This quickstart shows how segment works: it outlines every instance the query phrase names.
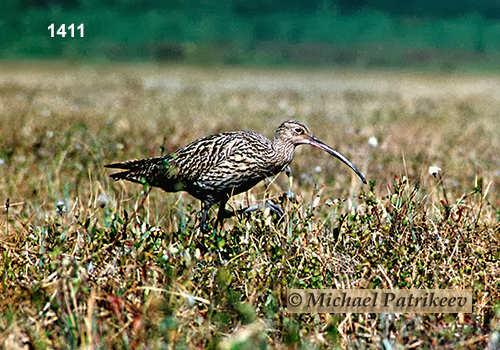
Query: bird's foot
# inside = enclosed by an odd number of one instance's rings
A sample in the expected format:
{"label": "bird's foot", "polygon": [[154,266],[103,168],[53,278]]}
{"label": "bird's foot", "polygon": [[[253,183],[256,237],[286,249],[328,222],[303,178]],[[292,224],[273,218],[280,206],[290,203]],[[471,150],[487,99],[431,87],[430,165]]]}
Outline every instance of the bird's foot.
{"label": "bird's foot", "polygon": [[284,215],[284,212],[282,208],[278,205],[270,201],[265,201],[265,203],[252,206],[242,209],[238,210],[237,213],[247,213],[258,210],[262,209],[264,206],[269,208],[271,212],[272,212],[276,215],[281,219]]}
{"label": "bird's foot", "polygon": [[281,206],[272,202],[268,201],[266,201],[266,207],[269,207],[271,212],[278,216],[279,220],[283,218],[285,213]]}
{"label": "bird's foot", "polygon": [[224,207],[220,207],[214,227],[214,230],[223,229],[223,223],[225,219],[233,217],[244,213],[248,213],[262,209],[264,206],[269,208],[271,212],[278,216],[279,219],[282,219],[284,215],[283,209],[278,205],[270,201],[266,201],[263,203],[259,204],[245,208],[234,211],[230,211],[225,209]]}

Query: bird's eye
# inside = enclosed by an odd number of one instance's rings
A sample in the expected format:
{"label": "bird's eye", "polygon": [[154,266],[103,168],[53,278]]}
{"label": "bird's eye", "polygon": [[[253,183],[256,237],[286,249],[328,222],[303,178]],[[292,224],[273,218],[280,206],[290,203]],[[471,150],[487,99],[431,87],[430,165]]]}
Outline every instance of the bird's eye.
{"label": "bird's eye", "polygon": [[295,128],[295,132],[301,135],[304,134],[304,130],[301,128]]}

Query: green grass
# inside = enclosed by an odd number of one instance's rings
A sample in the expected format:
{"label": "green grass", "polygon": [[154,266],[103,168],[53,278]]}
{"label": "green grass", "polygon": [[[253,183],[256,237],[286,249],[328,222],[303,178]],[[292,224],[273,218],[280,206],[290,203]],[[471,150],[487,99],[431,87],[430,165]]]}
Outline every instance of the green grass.
{"label": "green grass", "polygon": [[[228,69],[169,66],[79,66],[4,63],[0,69],[0,198],[4,204],[0,218],[0,339],[4,348],[187,349],[275,349],[484,348],[497,346],[500,329],[499,208],[498,152],[500,104],[495,87],[499,77],[443,75],[355,71]],[[270,137],[282,121],[291,117],[306,122],[317,137],[346,155],[371,183],[364,187],[351,170],[325,153],[304,145],[297,149],[290,178],[283,174],[235,198],[230,204],[236,208],[270,198],[286,210],[282,222],[264,210],[226,221],[224,230],[206,236],[195,232],[199,203],[185,193],[166,194],[157,189],[148,190],[136,184],[111,181],[103,164],[170,152],[202,136],[221,131],[251,129]],[[473,314],[286,314],[286,288],[473,288]],[[442,167],[442,182],[426,173],[430,164]],[[376,148],[367,143],[372,135],[380,141]]]}
{"label": "green grass", "polygon": [[[397,11],[391,4],[391,14],[367,8],[348,15],[326,0],[314,11],[276,3],[268,4],[261,3],[255,7],[231,2],[210,3],[199,1],[139,5],[134,2],[108,4],[92,2],[76,1],[69,7],[46,7],[12,1],[0,15],[2,34],[0,38],[0,57],[7,59],[62,59],[77,62],[151,62],[181,62],[200,65],[315,66],[373,68],[414,68],[447,72],[469,70],[498,71],[500,58],[500,24],[494,11],[489,11],[488,18],[481,17],[491,5],[478,3],[469,14],[440,18],[439,10],[428,17],[411,10],[404,15],[396,16]],[[71,23],[84,25],[84,35],[78,29],[72,38],[69,28],[65,37],[57,34],[61,25],[68,27]],[[55,35],[52,39],[48,26],[55,25]]]}

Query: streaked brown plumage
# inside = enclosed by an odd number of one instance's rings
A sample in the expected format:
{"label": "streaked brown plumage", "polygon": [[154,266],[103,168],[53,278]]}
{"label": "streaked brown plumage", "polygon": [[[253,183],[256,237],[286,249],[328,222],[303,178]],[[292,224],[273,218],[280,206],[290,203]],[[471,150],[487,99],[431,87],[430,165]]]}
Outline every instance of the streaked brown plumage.
{"label": "streaked brown plumage", "polygon": [[272,142],[262,135],[251,131],[224,132],[199,139],[172,153],[161,157],[130,161],[105,165],[109,168],[125,169],[126,171],[112,174],[111,177],[116,180],[123,179],[152,186],[159,187],[168,192],[186,191],[202,202],[202,209],[200,223],[201,230],[206,231],[208,227],[206,222],[208,211],[214,204],[220,203],[218,221],[222,222],[225,215],[225,205],[230,197],[248,190],[266,178],[280,173],[292,161],[296,145],[309,144],[317,147],[337,157],[355,171],[362,181],[366,184],[366,180],[353,164],[338,152],[316,139],[311,133],[308,127],[299,121],[289,120],[282,123],[278,128]]}

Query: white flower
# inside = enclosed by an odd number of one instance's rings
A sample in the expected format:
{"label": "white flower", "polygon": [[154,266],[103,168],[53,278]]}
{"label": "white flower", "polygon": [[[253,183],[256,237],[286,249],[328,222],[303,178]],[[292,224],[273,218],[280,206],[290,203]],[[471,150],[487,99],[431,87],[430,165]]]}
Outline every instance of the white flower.
{"label": "white flower", "polygon": [[312,207],[315,208],[319,205],[320,201],[320,196],[316,196],[313,202]]}
{"label": "white flower", "polygon": [[57,202],[55,206],[56,211],[59,215],[63,215],[67,210],[66,203],[63,201],[61,200]]}
{"label": "white flower", "polygon": [[193,306],[194,305],[196,301],[194,297],[192,295],[188,294],[186,296],[185,294],[186,301],[189,306]]}
{"label": "white flower", "polygon": [[282,110],[283,110],[287,109],[288,105],[287,101],[282,100],[282,101],[279,102],[278,107]]}
{"label": "white flower", "polygon": [[433,165],[434,166],[430,166],[428,170],[429,174],[435,177],[440,173],[442,169],[440,167]]}
{"label": "white flower", "polygon": [[368,140],[368,144],[372,147],[377,147],[378,145],[378,140],[375,136],[371,136]]}
{"label": "white flower", "polygon": [[109,203],[109,199],[106,195],[101,193],[97,198],[96,201],[96,205],[101,208],[102,208],[106,207]]}

